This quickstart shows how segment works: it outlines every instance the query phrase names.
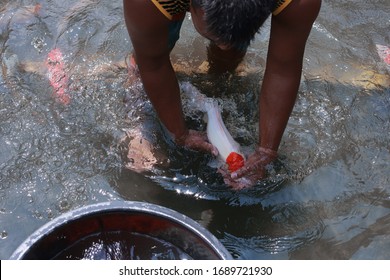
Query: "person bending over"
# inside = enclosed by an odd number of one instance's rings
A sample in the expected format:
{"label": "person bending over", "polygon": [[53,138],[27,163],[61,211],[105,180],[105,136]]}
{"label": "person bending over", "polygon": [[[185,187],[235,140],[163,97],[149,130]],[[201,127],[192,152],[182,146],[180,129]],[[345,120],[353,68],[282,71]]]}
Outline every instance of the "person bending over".
{"label": "person bending over", "polygon": [[259,142],[257,148],[248,158],[242,168],[224,177],[231,186],[241,187],[238,178],[245,177],[252,185],[266,176],[265,167],[276,159],[279,145],[295,102],[300,82],[304,52],[307,39],[321,6],[321,0],[124,0],[124,15],[127,28],[134,50],[133,57],[138,67],[140,76],[146,92],[161,121],[170,133],[177,144],[192,149],[217,154],[216,148],[208,142],[206,133],[188,129],[186,125],[181,102],[179,85],[170,60],[170,53],[179,37],[180,29],[186,13],[190,12],[195,29],[203,36],[211,41],[210,49],[213,62],[220,64],[219,68],[233,69],[238,65],[255,35],[266,20],[271,15],[271,29],[264,77],[261,85],[259,103]]}

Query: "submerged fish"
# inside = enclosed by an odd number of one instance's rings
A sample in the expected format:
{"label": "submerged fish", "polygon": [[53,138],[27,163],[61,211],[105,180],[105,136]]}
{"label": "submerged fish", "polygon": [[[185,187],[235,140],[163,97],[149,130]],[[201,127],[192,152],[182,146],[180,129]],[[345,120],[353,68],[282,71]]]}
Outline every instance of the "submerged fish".
{"label": "submerged fish", "polygon": [[386,64],[389,70],[390,68],[390,47],[378,44],[376,44],[377,52],[379,56]]}
{"label": "submerged fish", "polygon": [[70,104],[70,95],[66,92],[68,87],[68,76],[65,70],[65,64],[63,56],[61,51],[57,47],[49,52],[46,62],[46,66],[48,70],[48,76],[50,83],[54,90],[54,94],[59,101],[64,104]]}

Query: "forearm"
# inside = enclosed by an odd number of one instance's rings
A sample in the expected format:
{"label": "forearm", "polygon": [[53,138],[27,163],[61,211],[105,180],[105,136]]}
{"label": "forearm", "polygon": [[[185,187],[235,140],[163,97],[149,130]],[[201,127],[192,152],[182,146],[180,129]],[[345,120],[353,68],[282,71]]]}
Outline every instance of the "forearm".
{"label": "forearm", "polygon": [[297,63],[295,67],[278,71],[274,71],[271,69],[267,69],[264,79],[260,96],[259,109],[259,131],[260,133],[259,146],[265,148],[277,151],[290,116],[294,106],[300,82],[301,72],[301,64]]}
{"label": "forearm", "polygon": [[177,140],[188,133],[185,123],[180,96],[180,91],[176,76],[169,62],[155,67],[142,67],[142,62],[139,66],[141,78],[146,92],[160,120],[168,130]]}
{"label": "forearm", "polygon": [[[259,108],[260,114],[259,128],[260,134],[260,147],[271,149],[275,151],[278,149],[285,129],[294,106],[299,87],[302,70],[303,57],[307,38],[310,32],[312,24],[318,13],[321,1],[319,0],[302,0],[300,1],[293,1],[284,12],[280,15],[272,17],[271,26],[271,33],[267,61],[266,70],[261,91]],[[301,15],[301,10],[305,10],[305,16]]]}

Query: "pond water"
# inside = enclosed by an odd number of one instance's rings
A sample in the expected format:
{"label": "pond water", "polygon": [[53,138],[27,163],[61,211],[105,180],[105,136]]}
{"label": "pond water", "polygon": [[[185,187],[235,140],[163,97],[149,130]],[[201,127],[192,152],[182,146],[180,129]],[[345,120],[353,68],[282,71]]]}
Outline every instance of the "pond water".
{"label": "pond water", "polygon": [[[165,136],[138,79],[129,75],[125,59],[132,49],[123,20],[122,1],[87,0],[77,1],[3,1],[0,10],[0,259],[7,259],[28,236],[45,223],[67,211],[93,203],[116,200],[130,200],[150,202],[176,210],[201,223],[220,240],[236,259],[390,259],[390,66],[378,55],[377,46],[390,46],[390,7],[387,0],[369,1],[323,1],[322,9],[308,41],[299,96],[280,146],[280,160],[268,179],[255,188],[236,192],[225,186],[215,171],[215,160],[203,154],[175,149]],[[180,81],[189,81],[204,93],[220,102],[225,123],[234,138],[249,151],[257,141],[257,103],[259,87],[264,70],[266,50],[269,33],[269,21],[262,29],[249,49],[243,65],[236,75],[211,76],[204,73],[207,41],[196,33],[188,17],[182,27],[181,38],[171,56]],[[186,105],[187,121],[195,129],[204,129],[205,124],[201,115]],[[128,156],[129,145],[133,152]]]}
{"label": "pond water", "polygon": [[58,254],[52,259],[61,260],[144,260],[188,260],[192,258],[180,249],[169,242],[143,234],[117,231],[109,232],[100,233],[88,236],[82,239]]}

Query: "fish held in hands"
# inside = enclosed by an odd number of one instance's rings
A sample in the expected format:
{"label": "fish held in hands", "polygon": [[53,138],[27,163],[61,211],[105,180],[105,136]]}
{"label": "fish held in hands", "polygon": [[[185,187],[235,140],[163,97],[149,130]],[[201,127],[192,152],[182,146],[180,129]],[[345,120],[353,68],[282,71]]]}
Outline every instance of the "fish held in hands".
{"label": "fish held in hands", "polygon": [[240,146],[233,138],[227,129],[223,121],[218,103],[213,99],[206,96],[199,92],[199,90],[190,83],[186,82],[181,84],[181,88],[185,94],[189,97],[191,106],[200,111],[206,113],[207,119],[207,135],[210,142],[213,145],[218,149],[219,155],[223,162],[227,164],[227,168],[230,172],[234,172],[244,166],[245,159],[240,150]]}

